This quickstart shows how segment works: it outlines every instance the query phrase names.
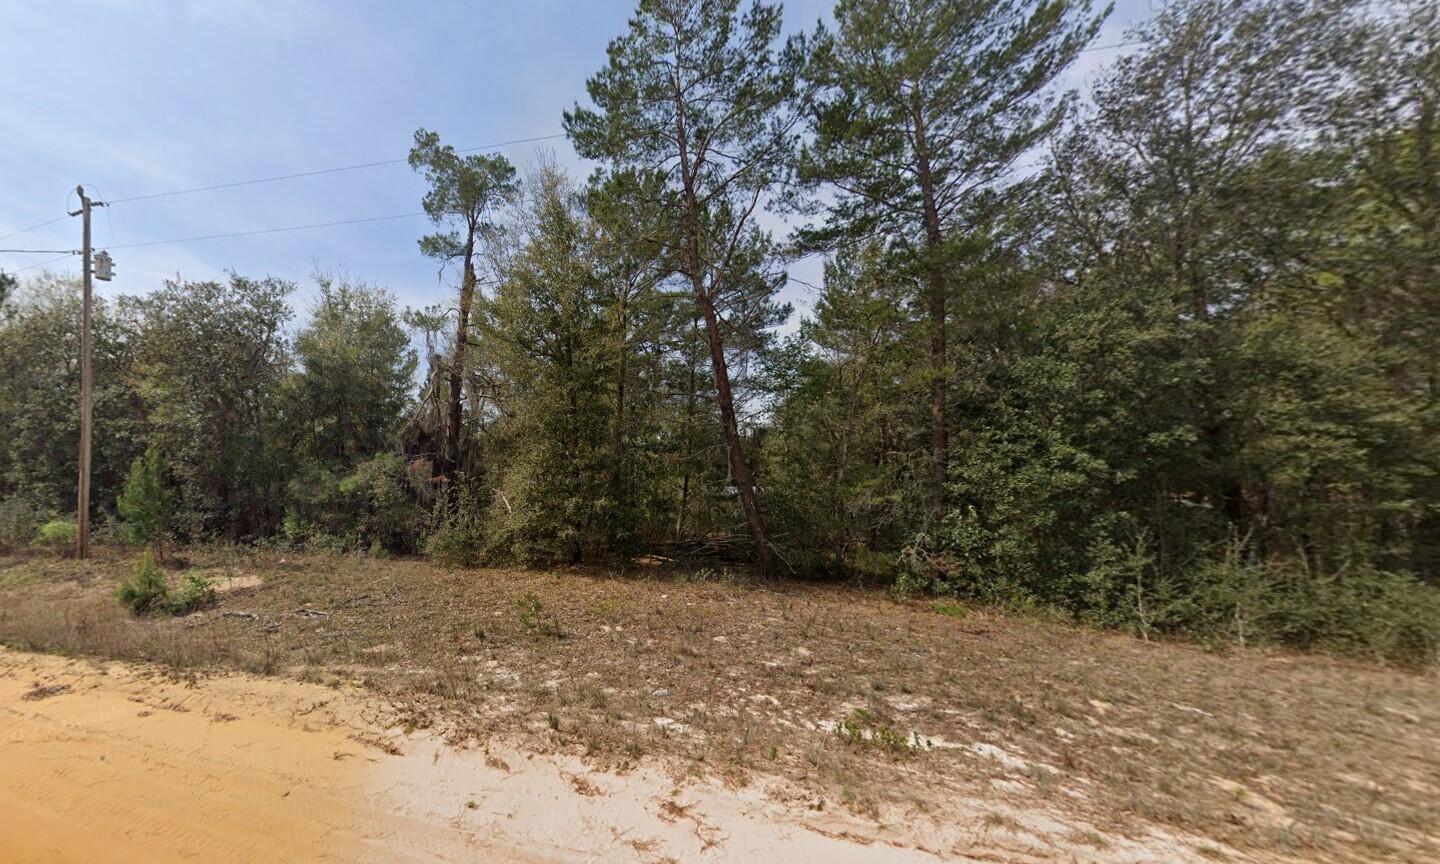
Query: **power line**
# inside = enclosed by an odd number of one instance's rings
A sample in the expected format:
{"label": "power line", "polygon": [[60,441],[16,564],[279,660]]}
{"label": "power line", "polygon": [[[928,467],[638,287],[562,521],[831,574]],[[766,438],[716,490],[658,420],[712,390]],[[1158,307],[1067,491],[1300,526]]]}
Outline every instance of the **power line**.
{"label": "power line", "polygon": [[6,239],[44,227],[69,218],[68,214],[49,219],[49,220],[32,225],[4,235],[0,235],[0,240]]}
{"label": "power line", "polygon": [[75,255],[75,252],[69,252],[56,258],[55,258],[29,265],[17,269],[11,272],[16,274],[41,267],[47,266],[69,258]]}
{"label": "power line", "polygon": [[[343,172],[404,163],[408,162],[408,157],[353,164],[306,171],[161,192],[111,199],[106,203],[117,204],[240,187]],[[497,149],[513,145],[565,138],[565,133],[548,134],[459,149],[456,153],[469,153]]]}
{"label": "power line", "polygon": [[1135,41],[1128,41],[1106,45],[1093,46],[1082,49],[1077,53],[1085,53],[1097,51],[1118,49],[1146,44],[1144,40],[1137,40]]}
{"label": "power line", "polygon": [[51,249],[0,249],[0,253],[27,254],[54,254],[58,253],[73,254],[71,250]]}
{"label": "power line", "polygon": [[[192,242],[270,234],[329,227],[389,221],[428,215],[422,211],[408,213],[323,222],[291,226],[274,227],[235,232],[148,241],[107,246],[110,250],[129,249]],[[0,249],[0,252],[64,252],[60,257],[41,262],[11,271],[17,273],[54,263],[78,254],[70,250],[8,250]]]}
{"label": "power line", "polygon": [[114,250],[135,248],[229,238],[250,236],[346,225],[386,221],[428,215],[421,211],[408,213],[306,224],[302,225],[267,228],[236,232],[149,241],[108,246],[107,249]]}
{"label": "power line", "polygon": [[[404,163],[408,162],[408,157],[326,168],[280,175],[132,196],[110,200],[108,204],[125,203],[254,185]],[[566,133],[553,133],[545,135],[514,139],[496,143],[457,149],[457,153],[463,154],[497,149],[518,144],[533,143],[566,137]],[[69,217],[68,213],[0,236],[0,241],[60,222]],[[183,239],[163,242],[185,242]],[[208,237],[187,239],[212,239]],[[321,227],[317,226],[297,226],[302,227]],[[329,224],[347,224],[343,223],[324,223]]]}

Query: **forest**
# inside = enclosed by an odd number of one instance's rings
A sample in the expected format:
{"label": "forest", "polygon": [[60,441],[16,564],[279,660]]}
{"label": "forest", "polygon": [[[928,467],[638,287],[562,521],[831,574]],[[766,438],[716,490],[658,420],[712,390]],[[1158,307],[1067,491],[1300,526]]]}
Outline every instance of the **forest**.
{"label": "forest", "polygon": [[[102,538],[139,547],[230,542],[383,557],[421,555],[451,567],[580,565],[624,569],[641,557],[745,569],[761,580],[835,581],[1024,609],[1153,638],[1293,646],[1420,665],[1436,659],[1440,635],[1440,7],[1418,0],[1375,5],[1337,0],[1172,0],[1139,26],[1085,99],[1059,87],[1110,11],[1087,0],[838,0],[831,23],[795,32],[778,5],[727,0],[643,0],[562,120],[575,152],[598,167],[587,177],[569,176],[549,157],[518,167],[503,156],[459,153],[431,130],[417,130],[408,160],[428,188],[422,203],[432,225],[416,250],[444,267],[454,291],[426,309],[401,308],[386,287],[319,273],[312,288],[259,274],[167,283],[96,306],[93,519]],[[0,548],[72,544],[77,472],[80,292],[73,279],[0,277]],[[793,261],[822,255],[825,279],[803,317],[778,299]]]}

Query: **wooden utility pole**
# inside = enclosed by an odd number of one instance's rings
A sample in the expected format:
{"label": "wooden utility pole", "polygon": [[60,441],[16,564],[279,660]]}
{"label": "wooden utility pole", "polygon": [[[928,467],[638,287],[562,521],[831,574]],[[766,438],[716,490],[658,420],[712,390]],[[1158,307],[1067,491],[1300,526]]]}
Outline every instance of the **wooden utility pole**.
{"label": "wooden utility pole", "polygon": [[91,469],[93,381],[92,362],[92,280],[91,217],[92,201],[86,196],[83,186],[76,186],[82,208],[69,215],[82,215],[83,255],[83,304],[81,334],[80,436],[78,461],[77,522],[76,558],[83,560],[88,558],[90,549],[90,526],[89,522]]}

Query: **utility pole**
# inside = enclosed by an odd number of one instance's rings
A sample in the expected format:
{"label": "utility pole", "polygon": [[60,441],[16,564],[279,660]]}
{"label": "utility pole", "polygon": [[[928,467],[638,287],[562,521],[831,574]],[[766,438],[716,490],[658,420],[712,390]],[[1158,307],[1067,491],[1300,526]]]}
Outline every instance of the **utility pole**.
{"label": "utility pole", "polygon": [[[77,536],[76,557],[81,560],[88,559],[90,548],[90,524],[89,520],[92,436],[93,377],[92,362],[92,281],[91,212],[92,206],[105,206],[103,202],[93,202],[86,196],[83,186],[77,185],[76,190],[81,202],[81,209],[68,215],[82,215],[83,255],[83,302],[81,340],[81,370],[79,462],[77,500]],[[106,272],[101,274],[101,279],[109,280],[108,255],[101,253],[106,259]]]}

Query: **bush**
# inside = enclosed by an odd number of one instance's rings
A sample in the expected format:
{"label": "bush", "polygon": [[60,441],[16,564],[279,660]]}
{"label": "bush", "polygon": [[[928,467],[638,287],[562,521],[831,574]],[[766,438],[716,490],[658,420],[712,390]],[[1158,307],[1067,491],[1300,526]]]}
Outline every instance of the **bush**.
{"label": "bush", "polygon": [[185,575],[180,588],[168,602],[167,611],[174,615],[183,615],[214,603],[216,596],[212,581],[195,571]]}
{"label": "bush", "polygon": [[158,547],[164,540],[169,528],[173,496],[164,484],[164,461],[159,449],[153,446],[133,462],[124,488],[117,501],[117,509],[122,521],[121,534],[124,540],[132,545]]}
{"label": "bush", "polygon": [[25,498],[19,495],[0,501],[0,551],[8,551],[20,548],[36,539],[38,530],[52,515]]}
{"label": "bush", "polygon": [[172,593],[166,580],[151,551],[146,549],[137,561],[133,577],[119,585],[116,598],[138,615],[155,614],[185,615],[214,602],[216,596],[212,581],[197,572],[186,573],[178,590]]}
{"label": "bush", "polygon": [[1238,537],[1184,565],[1161,571],[1145,536],[1125,545],[1100,535],[1093,539],[1080,566],[1060,573],[1042,568],[1026,569],[1024,578],[997,566],[985,571],[967,565],[963,549],[931,552],[924,537],[906,550],[894,591],[902,597],[918,590],[944,595],[963,595],[1012,607],[1058,610],[1075,620],[1098,626],[1124,628],[1142,635],[1161,633],[1182,636],[1210,644],[1277,645],[1373,659],[1404,666],[1419,666],[1440,660],[1440,590],[1404,573],[1390,572],[1366,565],[1353,565],[1335,572],[1315,572],[1296,559],[1255,560],[1247,540]]}
{"label": "bush", "polygon": [[36,531],[32,542],[33,546],[54,551],[63,551],[75,546],[77,529],[74,521],[69,519],[53,519],[40,525]]}
{"label": "bush", "polygon": [[430,514],[420,502],[423,493],[403,460],[392,454],[381,454],[358,464],[349,474],[341,474],[314,463],[304,466],[300,474],[288,484],[288,506],[281,528],[288,542],[310,549],[334,552],[369,551],[373,554],[414,552],[427,524]]}
{"label": "bush", "polygon": [[1210,641],[1227,641],[1242,644],[1281,644],[1303,649],[1366,657],[1399,665],[1418,666],[1440,660],[1440,591],[1406,574],[1359,568],[1323,576],[1275,563],[1244,564],[1229,556],[1191,571],[1184,580],[1161,585],[1151,594],[1151,624],[1159,630],[1191,634]]}
{"label": "bush", "polygon": [[117,598],[133,612],[140,615],[166,610],[170,602],[168,585],[152,553],[147,549],[137,561],[133,577],[121,584],[117,592]]}
{"label": "bush", "polygon": [[559,639],[565,637],[565,633],[550,613],[546,612],[540,599],[532,592],[526,592],[516,603],[517,614],[522,630],[527,634],[533,636],[542,636]]}
{"label": "bush", "polygon": [[483,519],[484,505],[466,486],[446,490],[436,502],[432,519],[433,527],[424,542],[424,554],[436,562],[449,566],[473,566],[483,559],[487,538]]}
{"label": "bush", "polygon": [[351,473],[341,480],[339,488],[342,493],[363,496],[364,504],[360,519],[361,536],[374,554],[381,552],[407,553],[414,552],[428,522],[429,512],[420,502],[429,489],[423,489],[403,459],[393,454],[381,454],[357,465]]}

